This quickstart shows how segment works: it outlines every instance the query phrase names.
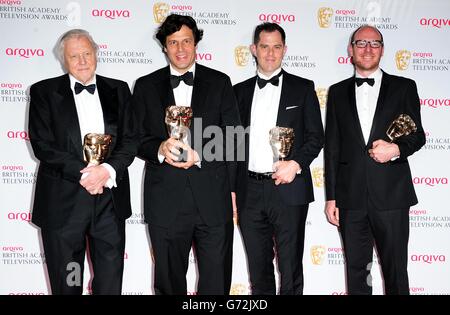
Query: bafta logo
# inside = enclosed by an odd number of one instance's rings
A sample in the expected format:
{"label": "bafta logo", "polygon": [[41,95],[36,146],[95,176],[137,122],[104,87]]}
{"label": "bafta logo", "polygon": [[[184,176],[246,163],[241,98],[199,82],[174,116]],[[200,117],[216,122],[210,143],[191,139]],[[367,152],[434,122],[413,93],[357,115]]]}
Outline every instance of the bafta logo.
{"label": "bafta logo", "polygon": [[314,167],[312,170],[312,179],[315,187],[320,188],[324,187],[324,171],[323,167]]}
{"label": "bafta logo", "polygon": [[416,125],[409,115],[405,114],[400,114],[391,124],[386,132],[387,135],[391,142],[395,142],[396,140],[402,136],[404,136],[408,135],[413,132],[416,132],[417,128]]}
{"label": "bafta logo", "polygon": [[289,154],[292,146],[294,142],[295,137],[293,128],[283,127],[279,127],[277,126],[269,130],[269,139],[270,143],[273,153],[274,161],[284,160]]}
{"label": "bafta logo", "polygon": [[88,164],[93,165],[98,165],[102,163],[108,153],[109,147],[112,141],[112,136],[107,134],[89,133],[85,135],[83,147],[84,159]]}
{"label": "bafta logo", "polygon": [[234,53],[235,61],[236,65],[243,67],[247,65],[249,61],[250,57],[250,51],[248,47],[246,46],[237,46],[235,49]]}
{"label": "bafta logo", "polygon": [[313,245],[310,250],[311,260],[314,265],[322,265],[325,258],[326,249],[325,246],[321,245]]}
{"label": "bafta logo", "polygon": [[408,68],[411,57],[411,52],[407,50],[400,50],[396,52],[395,57],[395,58],[397,69],[402,71],[407,69]]}
{"label": "bafta logo", "polygon": [[316,90],[316,94],[318,98],[320,107],[321,109],[325,109],[327,100],[327,89],[325,88],[317,88]]}
{"label": "bafta logo", "polygon": [[164,21],[168,15],[170,10],[170,6],[167,4],[162,2],[158,2],[153,5],[153,14],[155,23],[159,24],[164,22]]}
{"label": "bafta logo", "polygon": [[318,22],[319,26],[322,28],[327,28],[330,26],[333,14],[333,9],[328,7],[320,7],[317,14]]}

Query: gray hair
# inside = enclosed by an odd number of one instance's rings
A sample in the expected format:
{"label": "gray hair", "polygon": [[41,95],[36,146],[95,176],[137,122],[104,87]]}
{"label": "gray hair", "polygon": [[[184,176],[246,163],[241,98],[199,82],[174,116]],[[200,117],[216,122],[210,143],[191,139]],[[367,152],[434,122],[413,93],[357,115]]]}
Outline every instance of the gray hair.
{"label": "gray hair", "polygon": [[81,29],[73,29],[64,33],[60,38],[57,44],[56,49],[56,54],[58,59],[61,63],[63,66],[65,62],[64,56],[64,52],[65,44],[69,39],[76,38],[85,37],[90,43],[95,51],[96,55],[98,51],[98,46],[88,31]]}

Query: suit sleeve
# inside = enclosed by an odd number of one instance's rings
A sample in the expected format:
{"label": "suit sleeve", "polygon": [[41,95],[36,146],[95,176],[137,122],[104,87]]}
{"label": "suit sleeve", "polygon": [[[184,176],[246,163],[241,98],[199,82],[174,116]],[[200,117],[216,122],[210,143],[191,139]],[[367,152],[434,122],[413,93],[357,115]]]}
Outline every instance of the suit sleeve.
{"label": "suit sleeve", "polygon": [[425,134],[421,123],[420,104],[416,83],[412,80],[408,80],[408,84],[405,90],[404,101],[404,108],[405,114],[409,115],[415,123],[418,131],[412,133],[407,136],[403,136],[399,138],[396,142],[399,147],[400,152],[400,156],[398,160],[405,160],[409,156],[420,149],[425,143]]}
{"label": "suit sleeve", "polygon": [[30,142],[35,156],[41,163],[41,165],[51,169],[60,174],[63,178],[73,182],[78,182],[81,177],[80,170],[85,167],[85,163],[75,154],[63,149],[57,142],[53,126],[55,123],[50,107],[49,97],[42,86],[32,85],[30,89],[29,131]]}
{"label": "suit sleeve", "polygon": [[131,93],[128,84],[124,83],[118,88],[119,116],[117,140],[116,146],[115,146],[113,151],[109,157],[105,162],[109,163],[116,171],[116,180],[120,180],[124,174],[127,168],[133,161],[137,153],[137,128],[135,120],[135,114],[131,102]]}
{"label": "suit sleeve", "polygon": [[236,181],[237,163],[236,159],[237,143],[237,135],[233,132],[227,132],[227,128],[233,127],[232,129],[241,125],[240,121],[239,112],[236,99],[230,79],[227,76],[224,86],[222,96],[221,113],[222,129],[226,137],[225,142],[225,158],[227,165],[227,169],[229,177],[231,191],[236,192]]}
{"label": "suit sleeve", "polygon": [[340,137],[336,114],[336,106],[334,98],[334,90],[332,86],[328,93],[326,118],[325,133],[324,160],[325,170],[324,168],[325,178],[326,200],[336,200],[335,193],[337,172],[339,160],[340,148]]}
{"label": "suit sleeve", "polygon": [[314,83],[310,82],[306,88],[303,117],[304,121],[304,141],[302,146],[298,147],[293,158],[299,164],[301,168],[307,168],[318,155],[323,146],[324,138],[324,132],[321,118],[320,107],[317,96],[314,89]]}
{"label": "suit sleeve", "polygon": [[160,164],[158,158],[158,152],[160,144],[166,139],[157,136],[157,134],[165,134],[165,132],[155,132],[154,128],[157,128],[162,125],[160,121],[164,121],[164,117],[160,113],[156,111],[156,101],[150,102],[157,99],[158,95],[153,85],[149,84],[144,85],[143,80],[137,80],[133,93],[132,102],[137,118],[138,132],[140,141],[138,144],[138,155],[145,160],[156,164]]}

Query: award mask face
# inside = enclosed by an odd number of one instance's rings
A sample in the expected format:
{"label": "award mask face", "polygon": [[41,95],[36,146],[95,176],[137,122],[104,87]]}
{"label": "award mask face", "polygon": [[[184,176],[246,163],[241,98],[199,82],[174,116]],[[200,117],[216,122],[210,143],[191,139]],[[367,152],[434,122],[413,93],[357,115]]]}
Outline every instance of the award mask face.
{"label": "award mask face", "polygon": [[414,122],[409,115],[404,114],[400,114],[391,124],[386,132],[387,135],[391,142],[393,142],[402,136],[404,136],[408,135],[412,132],[416,132],[417,128]]}
{"label": "award mask face", "polygon": [[294,141],[294,133],[293,128],[281,127],[276,127],[272,128],[269,132],[269,139],[272,149],[274,157],[274,161],[283,160],[288,156]]}
{"label": "award mask face", "polygon": [[165,122],[168,130],[169,136],[181,141],[186,144],[188,144],[189,129],[193,115],[191,107],[185,106],[169,106],[166,110]]}
{"label": "award mask face", "polygon": [[84,140],[83,148],[84,156],[84,160],[90,164],[97,165],[101,164],[104,160],[109,151],[109,147],[112,141],[111,135],[103,134],[90,133],[85,135]]}

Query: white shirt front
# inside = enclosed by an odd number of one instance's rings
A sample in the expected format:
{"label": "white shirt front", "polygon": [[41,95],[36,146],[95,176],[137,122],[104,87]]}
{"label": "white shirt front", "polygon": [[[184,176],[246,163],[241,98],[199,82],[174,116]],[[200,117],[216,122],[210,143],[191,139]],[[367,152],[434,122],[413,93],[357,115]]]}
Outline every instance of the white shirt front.
{"label": "white shirt front", "polygon": [[[376,108],[380,90],[382,78],[383,73],[379,67],[377,70],[368,76],[368,78],[373,78],[375,81],[373,87],[366,83],[364,83],[359,87],[355,84],[356,105],[359,119],[365,142],[367,144],[369,138],[374,116]],[[357,71],[354,76],[361,79],[362,77]]]}
{"label": "white shirt front", "polygon": [[[190,86],[184,83],[184,81],[180,81],[180,83],[177,87],[173,89],[174,97],[175,101],[175,105],[180,106],[186,106],[190,107],[191,105],[192,91],[193,93],[193,86]],[[173,68],[171,64],[170,65],[170,74],[172,75],[181,76],[182,74],[177,71]],[[187,72],[192,72],[194,76],[195,74],[195,63],[194,63]]]}
{"label": "white shirt front", "polygon": [[[84,136],[89,133],[97,133],[104,134],[105,130],[103,113],[97,87],[93,95],[86,90],[84,90],[77,94],[76,95],[74,87],[76,82],[83,84],[69,74],[70,80],[70,86],[74,97],[77,113],[80,129],[81,139],[81,143],[84,143]],[[109,188],[116,187],[116,173],[113,167],[106,163],[100,164],[105,167],[109,172],[110,176],[105,186]],[[94,76],[93,80],[85,85],[96,84],[96,77]],[[81,178],[85,178],[87,173],[85,173]]]}
{"label": "white shirt front", "polygon": [[[249,163],[248,170],[260,173],[273,172],[272,166],[274,162],[273,154],[269,139],[269,133],[270,129],[276,126],[277,119],[282,87],[283,75],[279,77],[279,86],[269,83],[261,90],[256,82],[255,86],[251,110],[249,153]],[[268,80],[281,72],[281,67],[272,74],[269,78],[258,71],[257,73],[260,78]]]}

